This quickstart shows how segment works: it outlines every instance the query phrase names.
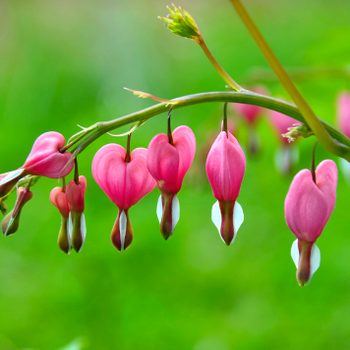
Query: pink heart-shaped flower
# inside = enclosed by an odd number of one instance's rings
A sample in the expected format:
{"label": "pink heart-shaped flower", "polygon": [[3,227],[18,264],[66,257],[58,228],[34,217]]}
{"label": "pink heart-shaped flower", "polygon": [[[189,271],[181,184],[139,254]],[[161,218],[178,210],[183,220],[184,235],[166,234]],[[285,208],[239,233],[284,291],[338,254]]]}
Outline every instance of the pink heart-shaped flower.
{"label": "pink heart-shaped flower", "polygon": [[143,148],[138,148],[131,152],[129,163],[126,160],[126,150],[121,146],[117,144],[109,144],[102,147],[96,154],[93,160],[92,167],[92,173],[96,182],[112,201],[121,209],[127,209],[136,203],[155,188],[156,183],[148,171],[147,166],[147,149]]}

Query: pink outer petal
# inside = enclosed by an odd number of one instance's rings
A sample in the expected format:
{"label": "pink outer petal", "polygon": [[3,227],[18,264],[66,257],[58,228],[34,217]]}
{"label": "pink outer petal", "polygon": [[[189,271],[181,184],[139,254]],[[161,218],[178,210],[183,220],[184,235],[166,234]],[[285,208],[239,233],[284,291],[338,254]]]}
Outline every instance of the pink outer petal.
{"label": "pink outer petal", "polygon": [[335,202],[337,178],[337,170],[334,162],[330,160],[325,160],[317,167],[316,174],[316,185],[313,181],[311,172],[308,170],[302,170],[294,177],[285,201],[285,215],[287,224],[297,238],[310,242],[314,242],[321,233],[329,218],[334,208]]}
{"label": "pink outer petal", "polygon": [[69,207],[67,197],[65,192],[63,192],[61,187],[56,187],[51,190],[50,195],[50,200],[52,203],[59,211],[63,217],[68,218],[69,214]]}
{"label": "pink outer petal", "polygon": [[73,167],[73,163],[66,166],[73,156],[69,153],[60,153],[59,150],[64,146],[65,142],[64,136],[57,132],[50,131],[52,132],[47,132],[39,136],[33,144],[32,149],[23,166],[25,168],[26,172],[31,174],[45,176],[52,178],[57,178],[65,176],[69,174]]}
{"label": "pink outer petal", "polygon": [[93,160],[92,167],[92,171],[94,179],[111,200],[121,209],[127,209],[136,203],[148,193],[152,191],[156,183],[149,173],[146,166],[147,156],[147,150],[143,148],[135,149],[131,154],[131,160],[127,164],[125,161],[126,150],[121,146],[116,144],[108,144],[101,148],[96,154]]}
{"label": "pink outer petal", "polygon": [[84,198],[87,185],[86,179],[85,176],[79,176],[79,184],[76,184],[73,180],[68,183],[66,190],[66,194],[69,205],[70,210],[74,212],[82,213],[84,210]]}
{"label": "pink outer petal", "polygon": [[193,161],[196,148],[195,136],[190,128],[186,126],[180,126],[174,130],[172,134],[173,138],[173,145],[169,144],[167,135],[163,134],[159,134],[153,138],[149,145],[149,149],[147,166],[152,176],[157,180],[159,188],[163,191],[174,194],[180,190],[185,175],[189,169]]}
{"label": "pink outer petal", "polygon": [[349,138],[350,138],[350,93],[348,92],[343,92],[343,93],[339,95],[337,103],[338,112],[337,114],[338,124],[341,131]]}
{"label": "pink outer petal", "polygon": [[288,128],[292,127],[294,125],[300,125],[301,123],[293,118],[290,117],[284,114],[274,111],[270,111],[269,114],[269,118],[271,122],[275,128],[279,136],[281,142],[288,144],[288,142],[287,138],[282,137],[282,134],[284,134],[288,132]]}
{"label": "pink outer petal", "polygon": [[149,145],[148,154],[147,166],[150,173],[153,177],[158,183],[159,188],[163,191],[170,193],[175,193],[179,190],[177,185],[178,181],[179,166],[180,162],[180,158],[179,153],[175,147],[169,143],[167,135],[163,134],[159,134],[153,138]]}
{"label": "pink outer petal", "polygon": [[232,134],[228,133],[228,138],[226,132],[222,131],[215,140],[208,154],[206,162],[206,171],[214,196],[220,201],[235,201],[239,194],[242,181],[244,176],[246,163],[245,156],[238,142]]}

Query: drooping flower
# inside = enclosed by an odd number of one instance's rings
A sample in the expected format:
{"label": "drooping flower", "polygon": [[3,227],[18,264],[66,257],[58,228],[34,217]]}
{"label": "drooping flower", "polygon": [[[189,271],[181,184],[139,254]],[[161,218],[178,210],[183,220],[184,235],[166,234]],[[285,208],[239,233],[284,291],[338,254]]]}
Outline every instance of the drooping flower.
{"label": "drooping flower", "polygon": [[58,209],[61,215],[61,224],[58,237],[58,244],[61,250],[67,253],[70,251],[71,245],[71,241],[68,232],[68,221],[70,209],[69,211],[69,205],[66,192],[63,188],[59,187],[54,187],[50,193],[50,200],[54,206]]}
{"label": "drooping flower", "polygon": [[[341,131],[349,138],[350,138],[350,92],[344,92],[339,95],[337,102],[337,123]],[[341,169],[347,181],[350,182],[350,163],[346,160],[342,158],[339,158],[340,164]]]}
{"label": "drooping flower", "polygon": [[245,171],[246,163],[245,156],[241,147],[236,139],[230,132],[221,131],[214,142],[208,154],[206,162],[206,173],[213,192],[214,197],[218,200],[213,206],[212,211],[212,220],[218,230],[223,241],[228,245],[232,242],[236,235],[239,228],[243,222],[244,216],[242,208],[237,201]]}
{"label": "drooping flower", "polygon": [[104,146],[98,151],[94,157],[92,165],[92,173],[96,182],[111,200],[119,209],[118,216],[113,227],[111,239],[115,247],[119,250],[124,250],[131,244],[133,237],[133,232],[128,213],[129,209],[146,195],[154,189],[156,183],[150,174],[147,168],[147,149],[141,148],[137,148],[129,154],[123,147],[117,144],[109,144]]}
{"label": "drooping flower", "polygon": [[180,213],[180,208],[177,193],[180,191],[184,178],[192,163],[194,158],[196,147],[195,137],[192,130],[186,126],[178,126],[171,134],[171,136],[164,134],[159,134],[154,137],[149,144],[147,165],[150,173],[156,181],[161,194],[158,200],[157,209],[157,216],[160,222],[160,230],[166,240],[172,233],[179,219]]}
{"label": "drooping flower", "polygon": [[299,156],[297,147],[293,147],[293,143],[287,138],[282,136],[288,132],[288,129],[294,126],[300,125],[300,122],[284,114],[275,111],[269,110],[269,118],[273,126],[276,131],[281,145],[277,150],[275,156],[275,163],[276,167],[282,174],[286,174],[290,173],[293,167],[297,163]]}
{"label": "drooping flower", "polygon": [[319,268],[320,262],[320,251],[315,242],[322,232],[335,206],[337,179],[337,171],[336,164],[331,160],[325,160],[319,164],[314,174],[309,170],[305,169],[301,171],[294,177],[286,197],[284,210],[287,224],[297,238],[293,243],[291,251],[292,258],[297,268],[297,279],[301,287],[310,280],[315,271]]}
{"label": "drooping flower", "polygon": [[69,174],[73,168],[72,155],[67,152],[60,152],[61,148],[64,146],[65,142],[64,136],[57,132],[52,131],[44,133],[37,138],[32,147],[31,151],[22,167],[13,171],[8,172],[0,181],[0,195],[3,196],[7,194],[13,187],[19,179],[29,174],[49,177],[50,178],[58,178],[63,177]]}
{"label": "drooping flower", "polygon": [[87,185],[85,176],[79,176],[77,181],[73,180],[68,183],[66,190],[66,194],[69,206],[68,234],[71,241],[71,245],[78,253],[82,247],[86,237],[86,225],[84,211],[84,198]]}
{"label": "drooping flower", "polygon": [[16,232],[19,226],[20,215],[23,208],[26,203],[32,198],[33,194],[28,188],[24,187],[17,187],[17,196],[15,204],[13,209],[6,215],[2,221],[2,230],[4,235],[7,236],[12,234]]}

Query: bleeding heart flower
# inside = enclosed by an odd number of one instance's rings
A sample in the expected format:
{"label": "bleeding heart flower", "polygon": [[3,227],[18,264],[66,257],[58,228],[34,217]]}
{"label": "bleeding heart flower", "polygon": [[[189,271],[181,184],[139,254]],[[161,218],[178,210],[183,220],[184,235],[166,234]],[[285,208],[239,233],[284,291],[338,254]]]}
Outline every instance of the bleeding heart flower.
{"label": "bleeding heart flower", "polygon": [[238,230],[244,220],[244,216],[242,208],[236,200],[239,194],[242,181],[244,176],[246,164],[245,156],[236,138],[229,132],[221,131],[213,144],[208,154],[206,162],[206,171],[214,196],[218,201],[213,205],[212,212],[212,218],[213,222],[218,229],[221,237],[228,246],[236,236]]}
{"label": "bleeding heart flower", "polygon": [[54,187],[50,193],[50,200],[54,206],[58,209],[61,215],[61,224],[58,237],[58,244],[60,249],[66,253],[69,253],[71,246],[70,238],[68,234],[68,221],[70,209],[69,211],[69,205],[66,192],[60,187]]}
{"label": "bleeding heart flower", "polygon": [[337,179],[337,169],[335,163],[331,160],[325,160],[319,164],[315,172],[314,177],[311,171],[306,169],[302,170],[294,177],[286,197],[285,204],[285,216],[287,224],[298,240],[293,243],[291,252],[293,260],[297,268],[297,279],[301,287],[310,280],[314,272],[319,268],[320,262],[320,251],[315,242],[322,232],[335,206]]}
{"label": "bleeding heart flower", "polygon": [[119,209],[119,212],[112,231],[112,242],[118,250],[124,250],[130,245],[133,237],[133,233],[131,223],[128,214],[129,208],[135,204],[155,188],[156,183],[148,171],[147,166],[147,149],[141,148],[135,149],[129,156],[126,151],[122,146],[115,144],[108,144],[101,148],[96,154],[93,160],[92,167],[93,176],[96,182],[111,200]]}
{"label": "bleeding heart flower", "polygon": [[39,136],[34,143],[31,151],[22,167],[16,170],[7,173],[6,176],[0,179],[0,195],[4,196],[10,191],[19,179],[29,174],[49,177],[50,178],[58,178],[63,177],[69,174],[73,167],[72,156],[69,152],[61,153],[60,149],[64,146],[65,142],[64,136],[57,132],[50,131],[52,132],[47,132]]}
{"label": "bleeding heart flower", "polygon": [[186,126],[180,126],[171,133],[171,140],[167,134],[158,134],[152,139],[149,146],[147,166],[150,173],[156,181],[161,192],[157,206],[157,216],[160,222],[160,229],[165,239],[168,239],[175,227],[180,217],[180,207],[176,194],[180,191],[183,181],[185,175],[189,169],[193,161],[196,148],[195,136],[190,128]]}
{"label": "bleeding heart flower", "polygon": [[84,212],[84,198],[87,185],[85,176],[79,176],[78,181],[73,180],[68,183],[66,190],[66,195],[69,207],[68,231],[68,235],[70,239],[71,245],[78,253],[81,249],[86,237],[86,224]]}

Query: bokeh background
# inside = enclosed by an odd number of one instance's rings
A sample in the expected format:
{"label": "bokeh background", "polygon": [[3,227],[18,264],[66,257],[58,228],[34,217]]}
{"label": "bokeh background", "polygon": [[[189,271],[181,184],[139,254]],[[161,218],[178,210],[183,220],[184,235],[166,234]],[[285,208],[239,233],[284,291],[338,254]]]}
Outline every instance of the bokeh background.
{"label": "bokeh background", "polygon": [[[204,174],[205,144],[219,129],[223,104],[215,103],[175,110],[173,126],[185,123],[194,128],[198,144],[196,159],[179,195],[181,206],[181,219],[172,238],[165,242],[161,237],[155,213],[158,192],[154,191],[130,211],[135,233],[134,243],[126,252],[118,253],[111,244],[109,234],[118,211],[91,179],[91,159],[102,144],[126,140],[105,136],[89,147],[80,157],[80,170],[87,176],[86,213],[88,230],[86,243],[81,253],[67,256],[58,249],[56,242],[60,218],[55,208],[49,203],[48,194],[57,181],[41,179],[34,189],[34,197],[22,214],[21,227],[15,235],[0,240],[0,349],[184,349],[207,350],[251,349],[350,349],[350,241],[349,202],[350,188],[340,175],[337,206],[318,244],[322,253],[321,267],[309,285],[302,289],[296,283],[294,266],[290,257],[290,247],[294,238],[286,226],[283,215],[283,202],[292,176],[283,177],[275,170],[273,158],[279,141],[266,118],[262,118],[259,127],[262,149],[258,157],[248,159],[247,171],[239,200],[244,209],[246,218],[233,247],[224,246],[209,217],[214,200]],[[167,0],[114,0],[0,0],[0,116],[1,128],[0,173],[22,164],[35,138],[44,131],[57,130],[68,136],[78,131],[77,124],[87,126],[97,121],[108,120],[150,105],[152,101],[140,100],[121,88],[126,86],[169,98],[197,92],[224,89],[224,84],[194,42],[170,34],[156,16],[166,14]],[[324,67],[316,74],[302,74],[297,77],[298,85],[317,113],[325,120],[334,123],[336,112],[336,97],[340,90],[350,89],[348,75],[329,73],[329,69],[341,68],[349,64],[350,2],[343,0],[324,1],[246,0],[246,5],[284,65],[292,69],[303,67]],[[272,95],[288,98],[279,84],[268,74],[262,79],[256,79],[256,69],[270,70],[227,0],[205,1],[179,1],[196,19],[210,48],[226,69],[242,84],[260,83],[265,85]],[[133,139],[133,146],[146,146],[154,134],[165,131],[165,115],[160,115],[137,130]],[[312,139],[299,142],[300,162],[296,170],[310,165]],[[321,160],[329,156],[320,147],[316,159]],[[244,136],[244,124],[240,133]]]}

